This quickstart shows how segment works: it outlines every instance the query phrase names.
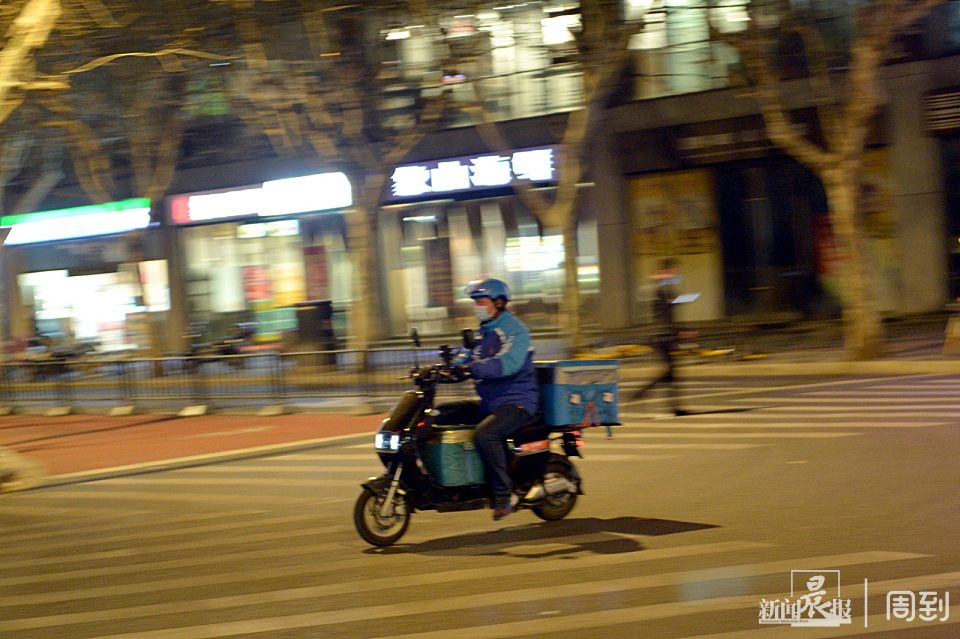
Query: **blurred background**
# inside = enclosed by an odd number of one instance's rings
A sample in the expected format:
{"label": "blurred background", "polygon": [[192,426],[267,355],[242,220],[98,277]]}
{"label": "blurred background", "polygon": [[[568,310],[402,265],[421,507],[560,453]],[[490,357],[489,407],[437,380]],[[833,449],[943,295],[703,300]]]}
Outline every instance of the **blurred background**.
{"label": "blurred background", "polygon": [[[682,321],[705,324],[840,318],[843,312],[866,307],[867,320],[940,311],[960,290],[960,2],[901,2],[898,13],[911,16],[883,29],[861,2],[708,0],[541,1],[519,3],[220,1],[30,0],[4,3],[0,15],[6,38],[0,62],[0,226],[10,231],[2,251],[2,335],[8,355],[21,354],[41,341],[106,353],[155,356],[188,352],[192,342],[242,336],[244,350],[367,348],[418,328],[425,336],[450,334],[474,321],[461,287],[478,276],[506,279],[515,293],[514,309],[537,331],[557,331],[573,340],[640,327],[647,320],[648,276],[665,256],[678,258],[683,291],[703,294],[677,311]],[[823,179],[842,161],[854,168],[840,180],[856,204],[846,208],[835,181]],[[778,112],[796,141],[776,130]]]}

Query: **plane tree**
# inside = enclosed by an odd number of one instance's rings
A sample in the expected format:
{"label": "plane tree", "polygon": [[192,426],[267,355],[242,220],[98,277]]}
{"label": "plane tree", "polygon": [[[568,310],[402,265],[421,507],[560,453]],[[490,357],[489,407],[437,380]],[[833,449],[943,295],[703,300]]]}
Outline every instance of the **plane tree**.
{"label": "plane tree", "polygon": [[[728,42],[738,50],[750,84],[749,93],[759,101],[769,139],[791,156],[812,170],[823,182],[835,241],[842,259],[837,260],[840,271],[842,315],[845,347],[849,357],[864,360],[882,354],[883,333],[869,257],[869,248],[859,206],[864,156],[869,131],[882,100],[878,80],[881,67],[897,49],[893,44],[899,34],[945,0],[883,0],[857,3],[851,33],[844,48],[828,47],[818,16],[792,9],[787,1],[750,2],[744,29],[737,33],[713,33],[714,37]],[[788,66],[775,63],[787,37],[797,41],[807,70],[801,81],[817,112],[819,136],[805,131],[788,107],[791,84],[785,82]]]}

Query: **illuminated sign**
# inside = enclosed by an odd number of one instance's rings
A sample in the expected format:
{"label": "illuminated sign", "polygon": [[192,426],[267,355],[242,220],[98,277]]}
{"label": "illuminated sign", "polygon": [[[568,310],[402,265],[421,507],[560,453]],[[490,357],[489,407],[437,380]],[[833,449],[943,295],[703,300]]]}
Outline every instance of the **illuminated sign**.
{"label": "illuminated sign", "polygon": [[346,176],[341,171],[265,182],[261,185],[230,190],[180,195],[169,198],[170,219],[175,224],[193,224],[256,216],[263,217],[344,208],[352,205],[352,188]]}
{"label": "illuminated sign", "polygon": [[556,171],[554,147],[543,147],[513,151],[508,155],[492,154],[454,158],[400,166],[395,169],[391,177],[391,190],[386,199],[392,201],[463,193],[484,189],[509,187],[522,181],[537,182],[550,182],[555,180]]}
{"label": "illuminated sign", "polygon": [[122,233],[147,228],[150,223],[150,201],[146,198],[137,198],[110,203],[5,216],[0,217],[0,227],[10,229],[5,245],[19,245]]}

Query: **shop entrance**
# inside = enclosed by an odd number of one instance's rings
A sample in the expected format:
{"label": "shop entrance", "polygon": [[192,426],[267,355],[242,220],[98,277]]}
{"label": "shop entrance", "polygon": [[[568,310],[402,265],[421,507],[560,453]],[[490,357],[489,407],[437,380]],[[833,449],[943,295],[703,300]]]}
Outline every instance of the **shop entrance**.
{"label": "shop entrance", "polygon": [[151,344],[149,312],[169,310],[166,261],[159,260],[119,266],[116,271],[99,273],[72,275],[67,269],[21,274],[18,279],[23,306],[32,314],[35,334],[48,336],[51,340],[67,345],[88,345],[101,353],[150,348]]}

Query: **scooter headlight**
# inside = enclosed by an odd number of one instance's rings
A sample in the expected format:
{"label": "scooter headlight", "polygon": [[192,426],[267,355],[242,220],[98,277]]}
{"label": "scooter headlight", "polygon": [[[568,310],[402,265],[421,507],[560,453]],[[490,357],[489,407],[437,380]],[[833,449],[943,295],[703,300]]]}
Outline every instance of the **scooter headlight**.
{"label": "scooter headlight", "polygon": [[400,447],[400,436],[398,433],[388,432],[380,432],[375,435],[375,450],[382,452],[397,452]]}

